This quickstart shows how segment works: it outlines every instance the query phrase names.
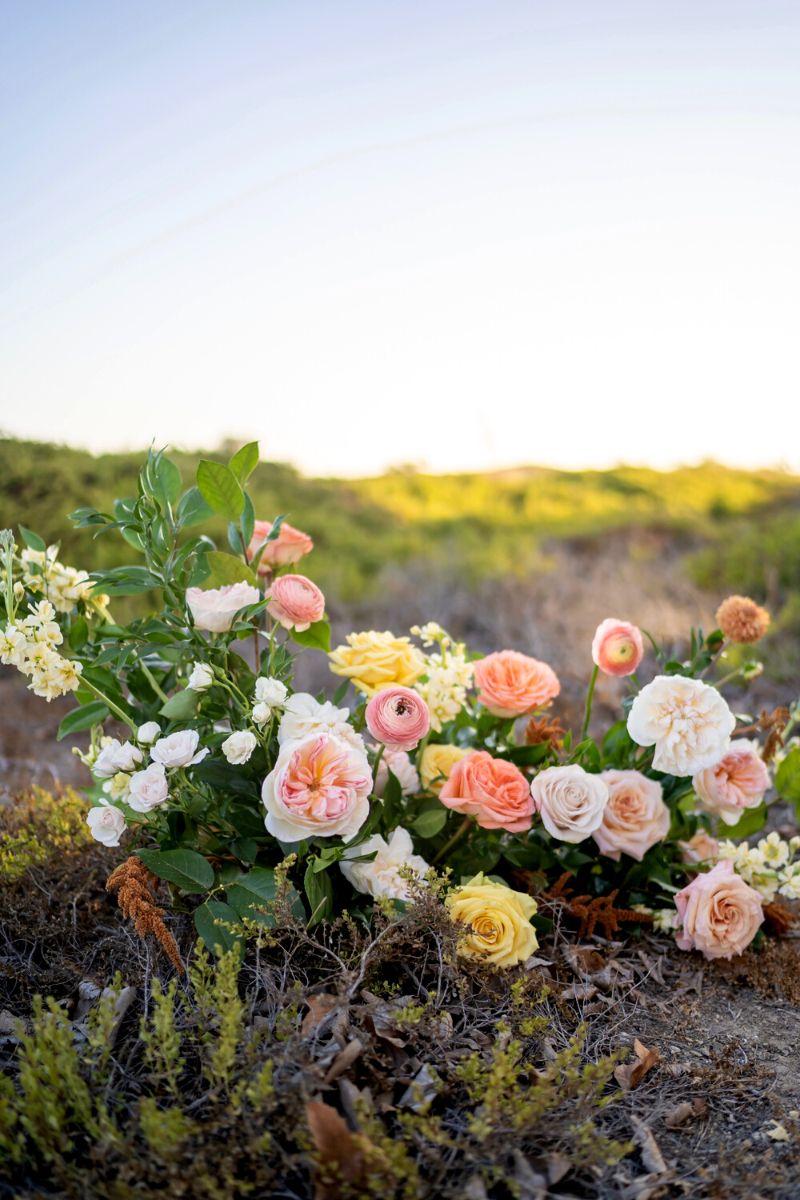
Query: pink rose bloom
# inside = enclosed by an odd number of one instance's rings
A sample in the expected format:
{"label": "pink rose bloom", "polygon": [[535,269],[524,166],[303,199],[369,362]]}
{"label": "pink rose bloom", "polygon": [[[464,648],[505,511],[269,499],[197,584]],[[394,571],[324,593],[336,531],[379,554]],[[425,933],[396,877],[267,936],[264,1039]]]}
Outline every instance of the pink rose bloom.
{"label": "pink rose bloom", "polygon": [[768,768],[759,755],[758,743],[743,739],[731,741],[729,750],[717,763],[700,771],[693,776],[692,785],[704,809],[719,816],[727,825],[735,825],[740,818],[743,809],[755,807],[761,803],[770,783]]}
{"label": "pink rose bloom", "polygon": [[530,786],[533,803],[548,833],[557,840],[575,844],[592,834],[600,827],[609,795],[608,785],[599,774],[589,774],[578,763],[545,768],[536,775]]}
{"label": "pink rose bloom", "polygon": [[406,687],[397,685],[387,688],[377,693],[368,703],[365,714],[366,725],[375,740],[394,750],[410,750],[416,747],[430,729],[430,713],[427,705],[418,693]]}
{"label": "pink rose bloom", "polygon": [[313,550],[313,542],[310,536],[283,521],[277,537],[270,542],[266,540],[272,528],[272,522],[255,520],[253,535],[247,550],[248,561],[252,561],[261,547],[265,544],[265,549],[259,561],[258,575],[269,575],[272,568],[294,564]]}
{"label": "pink rose bloom", "polygon": [[608,785],[609,799],[603,811],[602,822],[592,835],[602,854],[619,861],[623,852],[640,862],[649,848],[666,837],[671,823],[670,812],[662,798],[663,790],[659,782],[652,780],[635,770],[611,770],[601,772],[600,778]]}
{"label": "pink rose bloom", "polygon": [[479,691],[478,700],[493,714],[501,717],[510,718],[521,716],[548,703],[560,693],[560,684],[555,672],[545,663],[513,650],[506,650],[490,654],[474,664],[474,681]]}
{"label": "pink rose bloom", "polygon": [[677,946],[683,950],[698,949],[707,959],[730,958],[741,953],[752,942],[763,920],[762,900],[758,892],[745,883],[735,872],[730,860],[724,859],[710,871],[699,875],[674,897],[681,927],[676,933]]}
{"label": "pink rose bloom", "polygon": [[217,633],[226,632],[231,628],[236,613],[243,608],[256,603],[262,598],[257,588],[244,582],[239,582],[234,584],[215,589],[188,588],[186,592],[187,603],[191,611],[196,629]]}
{"label": "pink rose bloom", "polygon": [[533,802],[528,782],[520,770],[510,762],[495,758],[486,751],[475,751],[455,763],[439,795],[440,800],[446,807],[475,818],[480,827],[491,829],[505,829],[513,833],[527,831],[532,825]]}
{"label": "pink rose bloom", "polygon": [[638,627],[630,623],[613,618],[608,618],[599,625],[595,633],[592,644],[592,657],[595,664],[603,673],[613,676],[626,676],[635,672],[642,660],[644,653],[642,634]]}
{"label": "pink rose bloom", "polygon": [[692,864],[707,861],[715,861],[719,851],[719,842],[705,830],[699,829],[688,842],[679,841],[678,845],[681,851],[681,858],[683,863]]}
{"label": "pink rose bloom", "polygon": [[265,822],[268,832],[281,841],[290,843],[309,838],[337,836],[348,842],[357,834],[369,816],[369,798],[372,788],[372,774],[365,751],[334,736],[322,733],[285,745],[281,750],[274,768],[262,785],[262,797],[267,813]]}
{"label": "pink rose bloom", "polygon": [[312,581],[301,575],[289,574],[276,578],[271,585],[267,610],[284,628],[303,631],[324,617],[325,601],[323,593]]}

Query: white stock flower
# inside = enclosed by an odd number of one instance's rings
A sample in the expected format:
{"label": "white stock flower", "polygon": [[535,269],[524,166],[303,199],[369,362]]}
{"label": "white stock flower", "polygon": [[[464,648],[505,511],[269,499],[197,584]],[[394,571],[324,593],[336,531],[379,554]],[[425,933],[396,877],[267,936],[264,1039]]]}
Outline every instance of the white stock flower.
{"label": "white stock flower", "polygon": [[460,643],[445,653],[436,652],[426,657],[425,677],[414,685],[414,689],[422,696],[428,706],[431,716],[431,729],[439,733],[444,724],[456,718],[467,702],[467,690],[472,684],[475,665],[467,661],[464,648]]}
{"label": "white stock flower", "polygon": [[89,812],[86,819],[93,837],[98,842],[109,848],[119,846],[121,835],[128,829],[124,816],[120,810],[112,806],[101,805],[92,808]]}
{"label": "white stock flower", "polygon": [[558,840],[571,843],[578,843],[596,831],[602,823],[604,813],[609,797],[609,786],[600,776],[587,773],[580,765],[572,765],[549,767],[539,773],[532,782],[531,789],[535,807],[550,835]]}
{"label": "white stock flower", "polygon": [[206,748],[198,751],[199,735],[196,730],[185,730],[176,732],[158,740],[152,747],[150,753],[153,761],[169,768],[178,768],[198,764],[210,751]]}
{"label": "white stock flower", "polygon": [[781,884],[779,888],[780,894],[791,899],[800,900],[800,863],[794,863],[788,867],[780,874]]}
{"label": "white stock flower", "polygon": [[265,703],[259,702],[252,708],[252,719],[257,725],[262,726],[266,724],[270,719],[272,714],[270,706]]}
{"label": "white stock flower", "polygon": [[93,773],[100,779],[110,779],[120,772],[130,773],[142,762],[143,756],[140,749],[128,741],[121,743],[115,738],[109,738],[104,744],[93,765]]}
{"label": "white stock flower", "polygon": [[154,721],[150,721],[141,725],[137,732],[137,741],[143,744],[148,745],[154,742],[161,733],[161,729],[158,723]]}
{"label": "white stock flower", "polygon": [[238,731],[231,734],[221,745],[223,753],[228,762],[234,765],[240,765],[247,762],[258,744],[257,739],[253,733],[248,731]]}
{"label": "white stock flower", "polygon": [[215,633],[227,632],[231,627],[237,612],[243,608],[256,603],[262,598],[258,588],[243,582],[233,584],[216,589],[187,588],[186,601],[192,613],[195,628]]}
{"label": "white stock flower", "polygon": [[256,680],[255,689],[255,700],[265,704],[272,708],[284,707],[289,691],[285,684],[275,677],[260,677]]}
{"label": "white stock flower", "polygon": [[777,832],[773,831],[766,837],[758,841],[758,849],[762,855],[764,864],[771,868],[780,868],[786,865],[790,857],[790,848],[788,843],[782,839]]}
{"label": "white stock flower", "polygon": [[349,723],[349,711],[345,708],[338,708],[329,701],[321,703],[308,693],[295,693],[287,702],[278,733],[279,744],[283,747],[291,743],[301,741],[316,733],[332,734],[360,751],[364,751],[364,740]]}
{"label": "white stock flower", "polygon": [[130,780],[128,804],[135,811],[145,813],[162,804],[168,799],[169,794],[165,768],[161,763],[156,762],[150,764],[147,768],[132,775]]}
{"label": "white stock flower", "polygon": [[[355,848],[348,849],[339,864],[341,871],[355,890],[376,898],[382,897],[405,900],[409,898],[409,882],[401,873],[401,868],[408,868],[415,876],[423,877],[428,869],[428,865],[422,857],[414,853],[411,835],[406,829],[398,827],[390,835],[388,842],[379,834],[373,835]],[[374,860],[366,862],[355,862],[347,860],[375,853]]]}
{"label": "white stock flower", "polygon": [[628,717],[627,726],[631,738],[640,746],[655,746],[654,769],[677,776],[690,776],[717,762],[727,750],[736,720],[718,690],[700,681],[682,676],[661,675],[645,686],[635,698]]}
{"label": "white stock flower", "polygon": [[187,687],[196,692],[202,692],[211,688],[214,682],[214,676],[212,668],[207,664],[200,662],[194,662],[187,683]]}

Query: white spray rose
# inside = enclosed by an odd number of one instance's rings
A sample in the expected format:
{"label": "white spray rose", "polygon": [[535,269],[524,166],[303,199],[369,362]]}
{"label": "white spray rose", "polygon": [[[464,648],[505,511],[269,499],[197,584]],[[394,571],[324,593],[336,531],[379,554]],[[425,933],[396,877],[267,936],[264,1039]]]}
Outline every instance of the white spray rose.
{"label": "white spray rose", "polygon": [[257,739],[253,733],[248,731],[238,731],[231,734],[222,744],[221,748],[225,757],[230,764],[239,765],[247,762],[258,744]]}
{"label": "white spray rose", "polygon": [[[344,859],[339,862],[340,868],[350,884],[359,892],[373,896],[406,900],[409,896],[409,882],[400,873],[401,868],[406,867],[419,877],[423,877],[428,869],[428,865],[422,857],[414,853],[412,840],[408,830],[398,827],[391,833],[388,842],[379,834],[373,835],[356,847],[346,851]],[[352,862],[347,860],[375,853],[374,860],[366,862]]]}
{"label": "white spray rose", "polygon": [[736,720],[718,690],[700,681],[682,676],[661,675],[645,686],[635,698],[628,717],[627,727],[631,738],[640,746],[656,746],[653,766],[656,770],[677,776],[689,776],[715,764],[728,749]]}
{"label": "white spray rose", "polygon": [[164,738],[159,739],[152,748],[150,753],[153,761],[169,768],[177,768],[198,764],[209,752],[208,748],[198,751],[199,735],[194,729],[175,732]]}
{"label": "white spray rose", "polygon": [[272,708],[283,707],[288,695],[288,690],[285,684],[275,677],[260,677],[256,680],[255,691],[255,697],[257,701],[268,705]]}
{"label": "white spray rose", "polygon": [[120,810],[112,806],[99,806],[91,808],[87,816],[87,823],[94,839],[107,847],[117,847],[120,843],[120,838],[127,828],[125,818]]}
{"label": "white spray rose", "polygon": [[129,772],[142,762],[143,755],[140,749],[129,742],[120,743],[118,739],[111,738],[103,747],[96,759],[93,768],[94,775],[102,779],[108,779],[120,772]]}
{"label": "white spray rose", "polygon": [[214,682],[214,676],[212,668],[207,664],[200,662],[194,662],[187,683],[187,687],[196,692],[202,692],[211,688]]}
{"label": "white spray rose", "polygon": [[130,781],[128,802],[130,807],[135,811],[145,813],[162,804],[167,800],[169,795],[165,769],[162,763],[150,763],[147,768],[132,775]]}
{"label": "white spray rose", "polygon": [[256,603],[262,598],[259,589],[242,581],[238,583],[216,589],[202,589],[197,587],[187,588],[186,599],[197,629],[217,633],[225,632],[230,629],[237,613],[243,608]]}
{"label": "white spray rose", "polygon": [[535,807],[539,813],[546,829],[557,840],[572,843],[579,843],[600,827],[609,797],[608,785],[600,776],[587,773],[580,765],[573,764],[547,768],[539,773],[532,782],[531,789]]}
{"label": "white spray rose", "polygon": [[364,753],[364,740],[349,723],[349,711],[345,708],[338,708],[330,702],[320,703],[309,693],[296,693],[287,701],[278,732],[278,739],[281,747],[303,740],[313,734],[323,733],[330,734],[339,738]]}
{"label": "white spray rose", "polygon": [[148,745],[155,741],[161,733],[161,729],[158,723],[154,721],[149,721],[140,726],[137,733],[137,739],[139,743]]}

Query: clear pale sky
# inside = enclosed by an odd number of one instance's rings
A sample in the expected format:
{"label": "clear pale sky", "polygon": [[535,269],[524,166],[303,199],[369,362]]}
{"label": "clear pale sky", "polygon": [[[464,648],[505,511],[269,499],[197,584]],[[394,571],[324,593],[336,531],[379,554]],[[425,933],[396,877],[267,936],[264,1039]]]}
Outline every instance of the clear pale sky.
{"label": "clear pale sky", "polygon": [[800,7],[795,0],[482,0],[271,0],[0,0],[0,428],[4,433],[106,449],[167,443],[211,447],[225,436],[261,439],[264,454],[322,473],[373,473],[391,464],[416,461],[437,470],[537,463],[567,466],[692,462],[711,456],[736,464],[800,463],[798,409],[800,265]]}

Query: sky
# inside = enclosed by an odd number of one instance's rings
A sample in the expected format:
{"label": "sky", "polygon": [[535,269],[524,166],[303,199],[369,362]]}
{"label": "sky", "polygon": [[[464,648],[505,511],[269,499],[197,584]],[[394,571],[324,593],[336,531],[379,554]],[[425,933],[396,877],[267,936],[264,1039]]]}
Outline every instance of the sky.
{"label": "sky", "polygon": [[629,462],[663,467],[712,457],[734,465],[800,465],[797,328],[800,291],[800,7],[795,0],[394,0],[73,0],[0,1],[0,433],[106,450],[158,445],[213,448],[224,438],[260,439],[263,457],[293,462],[309,473],[359,475],[411,463],[436,471],[490,469],[527,463],[582,468]]}

